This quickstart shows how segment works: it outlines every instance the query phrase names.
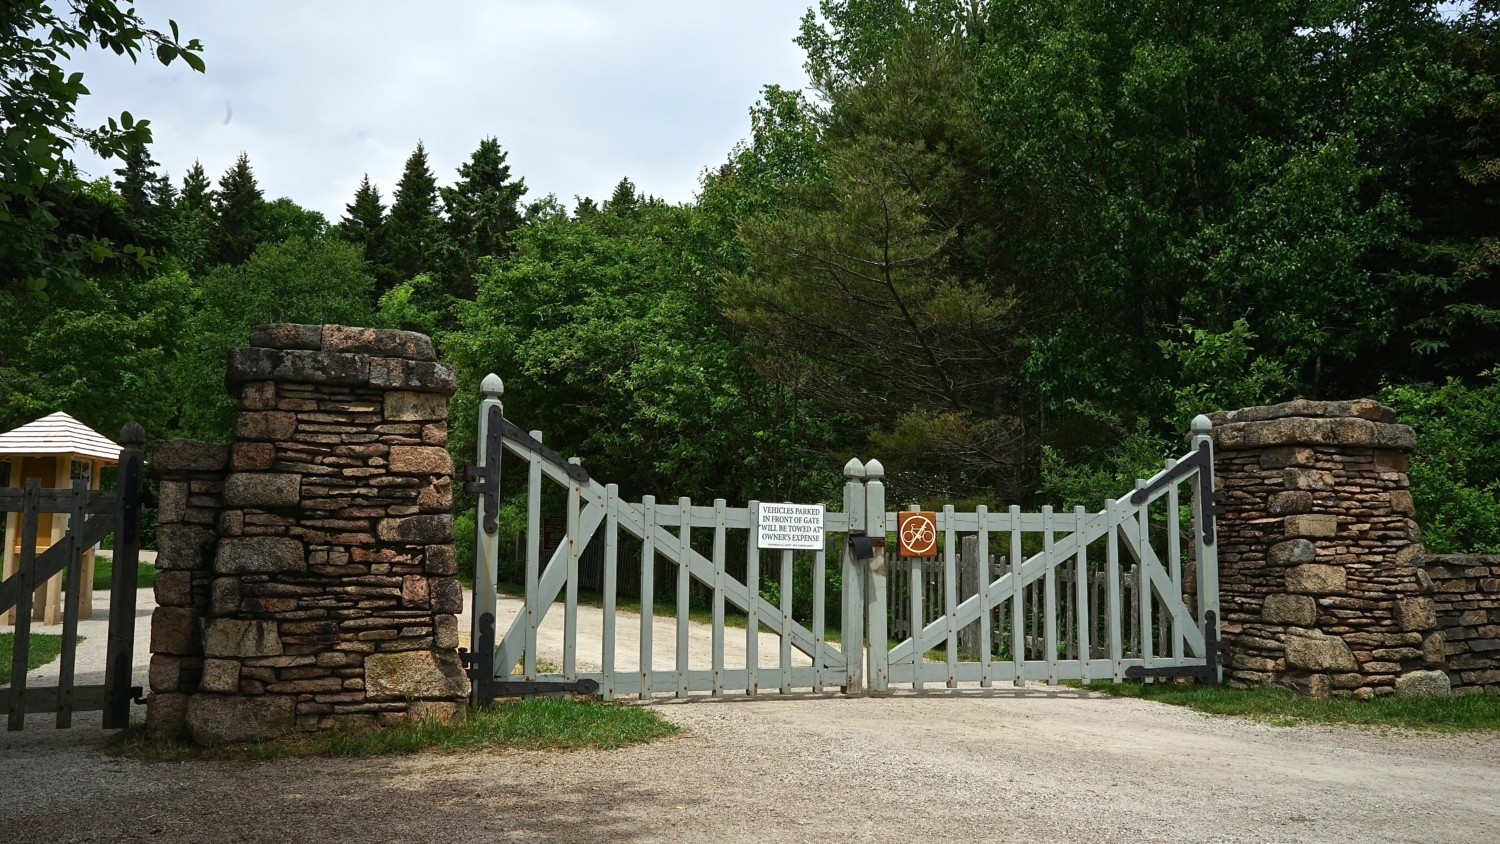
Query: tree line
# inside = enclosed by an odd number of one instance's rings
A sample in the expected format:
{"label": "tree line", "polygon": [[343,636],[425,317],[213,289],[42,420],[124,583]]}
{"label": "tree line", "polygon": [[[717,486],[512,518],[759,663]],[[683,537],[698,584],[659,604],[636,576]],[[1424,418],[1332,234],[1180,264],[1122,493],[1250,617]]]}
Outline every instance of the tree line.
{"label": "tree line", "polygon": [[1187,5],[1148,0],[824,0],[801,21],[809,90],[768,86],[752,109],[749,136],[706,172],[693,203],[666,204],[623,178],[607,200],[529,198],[498,139],[487,137],[447,180],[434,173],[419,142],[388,200],[366,176],[336,223],[285,198],[266,201],[244,154],[215,182],[197,164],[178,182],[159,172],[142,137],[119,145],[116,178],[87,181],[63,165],[42,186],[55,221],[48,243],[122,246],[77,256],[40,291],[31,268],[8,269],[0,293],[17,329],[0,338],[0,424],[9,427],[61,408],[106,431],[135,416],[157,434],[226,439],[234,407],[221,386],[224,353],[260,321],[345,322],[428,331],[461,371],[452,449],[467,460],[478,379],[491,370],[507,379],[507,413],[630,494],[794,500],[832,499],[847,456],[881,457],[899,501],[1098,505],[1176,453],[1193,414],[1290,399],[1374,396],[1397,407],[1420,434],[1412,481],[1430,547],[1500,551],[1500,287],[1496,287],[1500,4],[1305,2]]}

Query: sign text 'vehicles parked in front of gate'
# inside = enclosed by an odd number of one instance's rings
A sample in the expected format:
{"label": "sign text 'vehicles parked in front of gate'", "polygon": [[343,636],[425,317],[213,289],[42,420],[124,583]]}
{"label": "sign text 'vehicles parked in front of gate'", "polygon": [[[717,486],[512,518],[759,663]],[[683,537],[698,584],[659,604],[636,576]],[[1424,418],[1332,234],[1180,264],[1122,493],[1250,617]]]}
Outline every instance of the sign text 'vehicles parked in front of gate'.
{"label": "sign text 'vehicles parked in front of gate'", "polygon": [[822,504],[811,505],[762,503],[759,507],[756,541],[758,549],[817,550],[823,548],[824,538],[824,509]]}

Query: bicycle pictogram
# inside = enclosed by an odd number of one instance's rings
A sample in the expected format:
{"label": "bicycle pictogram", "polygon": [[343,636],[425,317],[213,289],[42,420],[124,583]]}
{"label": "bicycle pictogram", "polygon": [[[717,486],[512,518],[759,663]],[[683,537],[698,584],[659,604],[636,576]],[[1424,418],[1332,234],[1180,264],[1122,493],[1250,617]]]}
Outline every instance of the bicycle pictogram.
{"label": "bicycle pictogram", "polygon": [[936,528],[936,513],[929,511],[906,511],[898,514],[899,553],[903,557],[926,557],[935,556],[937,535]]}

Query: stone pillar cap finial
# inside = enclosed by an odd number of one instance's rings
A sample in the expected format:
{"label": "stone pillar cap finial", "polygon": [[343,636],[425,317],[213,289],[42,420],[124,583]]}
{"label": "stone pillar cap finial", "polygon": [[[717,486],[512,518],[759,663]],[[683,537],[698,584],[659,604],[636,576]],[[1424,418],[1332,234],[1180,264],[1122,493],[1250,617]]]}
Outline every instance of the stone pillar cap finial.
{"label": "stone pillar cap finial", "polygon": [[871,459],[865,466],[865,472],[867,477],[877,479],[884,477],[885,471],[882,463],[877,459]]}
{"label": "stone pillar cap finial", "polygon": [[1199,414],[1193,418],[1190,424],[1190,428],[1194,434],[1206,434],[1211,430],[1212,424],[1208,416],[1203,414]]}
{"label": "stone pillar cap finial", "polygon": [[864,477],[866,473],[864,465],[856,458],[852,458],[845,464],[844,471],[845,478],[860,478]]}
{"label": "stone pillar cap finial", "polygon": [[484,396],[488,398],[500,398],[504,392],[504,385],[502,379],[494,373],[490,373],[482,380],[481,387],[481,391]]}

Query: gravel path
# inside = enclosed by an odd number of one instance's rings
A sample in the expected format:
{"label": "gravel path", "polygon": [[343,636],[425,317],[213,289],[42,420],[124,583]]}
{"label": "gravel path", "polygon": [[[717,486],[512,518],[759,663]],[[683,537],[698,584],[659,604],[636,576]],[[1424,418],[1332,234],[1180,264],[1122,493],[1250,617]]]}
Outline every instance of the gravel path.
{"label": "gravel path", "polygon": [[657,702],[656,711],[686,728],[685,734],[649,745],[608,752],[473,752],[364,760],[151,764],[103,757],[97,716],[81,716],[79,729],[0,734],[0,837],[7,842],[126,841],[655,841],[858,841],[915,838],[934,841],[1119,842],[1500,842],[1500,736],[1413,736],[1340,728],[1266,726],[1237,719],[1208,718],[1183,709],[1059,688],[997,689],[855,698],[776,695]]}

